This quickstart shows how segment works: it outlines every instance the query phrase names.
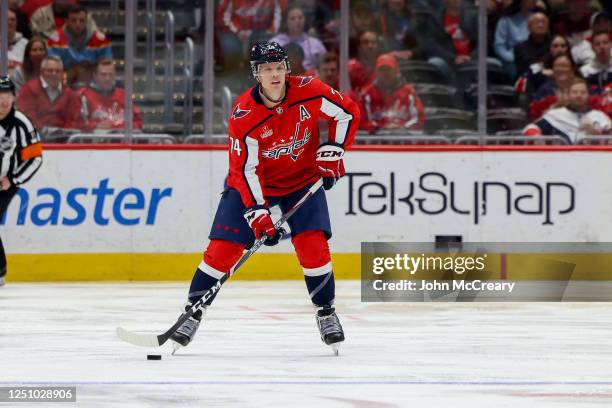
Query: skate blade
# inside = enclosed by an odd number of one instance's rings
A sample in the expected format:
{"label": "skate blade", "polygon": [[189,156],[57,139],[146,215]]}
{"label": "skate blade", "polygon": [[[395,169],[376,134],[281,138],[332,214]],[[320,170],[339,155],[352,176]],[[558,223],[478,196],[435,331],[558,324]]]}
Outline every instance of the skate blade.
{"label": "skate blade", "polygon": [[335,356],[339,356],[340,346],[341,342],[337,342],[330,345],[331,348]]}
{"label": "skate blade", "polygon": [[174,341],[171,341],[173,349],[171,355],[175,355],[176,352],[183,347],[182,345]]}

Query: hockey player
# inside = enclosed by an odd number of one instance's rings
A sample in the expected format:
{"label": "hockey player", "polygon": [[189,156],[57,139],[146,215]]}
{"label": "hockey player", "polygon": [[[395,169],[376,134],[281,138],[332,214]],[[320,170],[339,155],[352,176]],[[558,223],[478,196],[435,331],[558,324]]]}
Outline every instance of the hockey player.
{"label": "hockey player", "polygon": [[[12,81],[6,76],[1,76],[0,81],[0,219],[2,219],[9,204],[19,189],[19,185],[29,180],[38,170],[42,162],[42,149],[39,135],[32,123],[25,115],[14,108],[15,94],[15,87]],[[0,238],[0,286],[4,285],[7,265],[3,246]]]}
{"label": "hockey player", "polygon": [[[250,56],[251,70],[258,84],[237,98],[230,117],[228,126],[230,167],[227,187],[222,195],[209,236],[210,242],[192,280],[188,297],[190,303],[196,302],[228,272],[254,240],[264,237],[268,246],[276,245],[283,234],[274,228],[269,208],[276,205],[284,212],[297,202],[313,183],[322,177],[325,190],[330,189],[345,173],[342,157],[346,148],[352,144],[359,125],[359,107],[351,99],[313,77],[287,76],[291,72],[286,51],[275,42],[264,42],[253,45]],[[325,192],[319,189],[288,221],[291,230],[292,242],[303,270],[308,291],[316,311],[316,319],[322,340],[329,346],[344,341],[344,333],[334,308],[335,286],[329,249],[327,241],[332,236]],[[172,336],[176,348],[187,345],[193,338],[205,311],[205,307],[183,324]],[[320,118],[329,122],[329,141],[320,144],[317,122]],[[205,305],[210,305],[214,296]]]}

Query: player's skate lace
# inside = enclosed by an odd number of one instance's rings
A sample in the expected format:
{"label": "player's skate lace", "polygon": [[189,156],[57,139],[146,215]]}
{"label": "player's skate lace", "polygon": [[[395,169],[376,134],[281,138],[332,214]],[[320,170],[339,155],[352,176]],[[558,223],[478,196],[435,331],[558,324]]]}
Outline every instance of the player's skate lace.
{"label": "player's skate lace", "polygon": [[343,341],[344,341],[344,335],[342,327],[333,307],[323,307],[317,310],[316,318],[319,329],[320,330],[321,338],[327,345]]}

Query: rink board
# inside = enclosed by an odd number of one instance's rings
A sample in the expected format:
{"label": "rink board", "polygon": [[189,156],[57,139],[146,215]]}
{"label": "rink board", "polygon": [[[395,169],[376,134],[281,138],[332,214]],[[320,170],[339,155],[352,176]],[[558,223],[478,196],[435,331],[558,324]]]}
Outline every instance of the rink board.
{"label": "rink board", "polygon": [[[465,242],[612,242],[612,186],[607,178],[612,172],[612,153],[608,149],[570,148],[552,150],[500,148],[361,149],[350,153],[346,158],[347,176],[327,195],[334,235],[330,241],[336,275],[341,278],[359,278],[359,246],[362,241],[390,241],[431,242],[439,235],[460,235]],[[227,170],[227,152],[216,148],[178,148],[140,147],[132,150],[120,147],[70,149],[53,147],[45,151],[43,168],[13,201],[0,230],[9,257],[11,281],[82,280],[176,280],[189,279],[200,260]],[[299,279],[301,272],[289,241],[285,240],[276,247],[264,249],[250,260],[236,277],[244,279]],[[515,270],[509,257],[505,277],[537,278],[537,269],[523,265]],[[602,279],[596,275],[585,279]]]}

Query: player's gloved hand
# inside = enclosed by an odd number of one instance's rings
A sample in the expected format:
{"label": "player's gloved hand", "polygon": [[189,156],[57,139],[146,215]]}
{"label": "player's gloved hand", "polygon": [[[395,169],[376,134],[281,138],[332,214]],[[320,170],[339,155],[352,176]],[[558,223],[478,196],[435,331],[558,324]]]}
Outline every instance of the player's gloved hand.
{"label": "player's gloved hand", "polygon": [[257,240],[258,240],[265,236],[266,238],[264,245],[273,246],[277,244],[282,236],[285,232],[285,230],[281,228],[278,230],[275,228],[270,215],[270,211],[267,207],[260,205],[256,205],[245,210],[244,217],[253,231]]}
{"label": "player's gloved hand", "polygon": [[344,149],[341,145],[334,143],[322,143],[317,151],[316,162],[323,180],[323,185],[325,190],[329,190],[336,184],[339,179],[345,175],[345,170],[343,162]]}

